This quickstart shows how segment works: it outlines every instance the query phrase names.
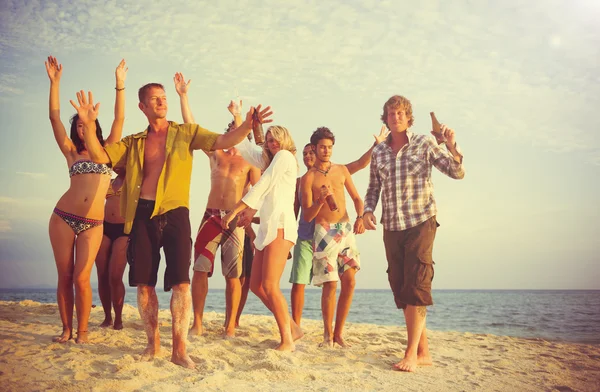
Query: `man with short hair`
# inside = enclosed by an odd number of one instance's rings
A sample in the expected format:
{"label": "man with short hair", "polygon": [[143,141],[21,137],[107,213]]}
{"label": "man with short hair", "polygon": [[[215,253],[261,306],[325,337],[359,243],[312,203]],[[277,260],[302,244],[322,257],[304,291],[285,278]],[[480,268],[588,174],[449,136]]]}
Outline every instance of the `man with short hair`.
{"label": "man with short hair", "polygon": [[[301,197],[305,221],[316,220],[313,241],[313,284],[323,287],[321,302],[324,330],[322,347],[333,347],[334,343],[344,347],[350,346],[343,338],[343,330],[353,297],[356,273],[360,268],[359,254],[353,233],[360,234],[364,232],[363,219],[363,202],[355,188],[349,171],[346,166],[334,164],[330,160],[335,139],[333,134],[327,127],[320,127],[311,135],[311,143],[314,147],[316,161],[314,165],[301,179]],[[357,216],[354,226],[350,223],[346,208],[344,188],[346,189],[354,203]],[[336,289],[338,280],[341,280],[341,290],[336,313]],[[333,315],[336,314],[335,330],[333,330]],[[335,199],[336,206],[333,205],[331,198]]]}
{"label": "man with short hair", "polygon": [[[160,259],[160,247],[164,250],[167,265],[164,278],[164,287],[166,291],[173,289],[171,304],[173,344],[171,362],[184,367],[194,368],[195,364],[187,354],[186,345],[190,313],[189,270],[191,255],[191,231],[189,217],[189,196],[193,151],[199,149],[207,151],[230,148],[242,141],[251,130],[253,108],[248,112],[245,122],[235,130],[223,135],[213,133],[195,124],[178,124],[167,120],[167,101],[164,87],[157,83],[149,83],[138,90],[139,108],[148,119],[149,125],[145,131],[125,137],[119,142],[102,147],[96,137],[95,120],[98,113],[98,105],[94,106],[91,91],[87,100],[83,92],[78,93],[79,107],[72,102],[84,124],[84,138],[91,160],[98,163],[110,163],[114,167],[126,167],[126,180],[122,195],[122,214],[125,218],[125,233],[130,233],[128,252],[130,286],[137,286],[138,296],[138,308],[147,336],[148,344],[141,356],[141,360],[151,360],[160,352],[160,339],[158,325],[158,301],[155,289]],[[258,117],[267,117],[271,114],[265,109]]]}
{"label": "man with short hair", "polygon": [[[314,220],[307,222],[305,219],[300,200],[300,177],[297,181],[296,189],[296,195],[294,208],[298,222],[298,239],[293,252],[293,262],[290,274],[289,282],[292,283],[291,296],[292,317],[298,326],[300,326],[303,311],[305,286],[311,283],[312,277],[314,224]],[[371,147],[357,160],[345,165],[351,175],[367,167],[371,159],[371,153],[374,147],[383,141],[389,133],[386,127],[382,125],[379,135],[374,135],[375,141]],[[303,162],[307,170],[311,169],[315,162],[315,156],[314,147],[311,143],[307,143],[303,149]]]}
{"label": "man with short hair", "polygon": [[[209,159],[211,172],[211,186],[204,215],[197,233],[194,249],[193,277],[191,285],[193,309],[193,324],[189,334],[203,335],[203,313],[208,292],[208,278],[213,275],[216,251],[221,247],[221,259],[222,273],[226,281],[226,314],[223,334],[227,338],[235,336],[236,320],[242,295],[241,277],[243,272],[245,234],[243,227],[237,227],[235,219],[227,230],[221,227],[221,219],[242,197],[245,190],[249,184],[254,185],[260,177],[260,169],[252,166],[244,160],[236,148],[232,147],[226,150],[205,151]],[[174,79],[176,90],[180,98],[183,120],[187,123],[195,123],[193,115],[189,107],[188,92],[190,81],[186,82],[182,73],[176,73]],[[228,126],[226,133],[236,129],[241,123],[241,105],[231,101],[228,109],[234,118]]]}
{"label": "man with short hair", "polygon": [[[437,211],[431,179],[432,166],[452,178],[461,179],[465,176],[461,155],[455,141],[455,131],[442,124],[440,130],[432,133],[435,139],[425,135],[417,135],[407,129],[413,125],[414,120],[411,102],[404,97],[395,95],[384,104],[381,118],[391,131],[386,141],[375,148],[372,155],[369,184],[365,199],[365,228],[373,231],[376,227],[374,212],[381,192],[382,214],[381,222],[384,228],[384,243],[388,265],[388,279],[398,308],[403,309],[407,328],[407,346],[404,358],[393,367],[402,371],[414,371],[418,365],[431,365],[432,361],[429,352],[426,334],[426,307],[432,305],[431,284],[434,274],[432,252],[437,226],[436,215]],[[445,150],[438,145],[443,141],[447,145]]]}

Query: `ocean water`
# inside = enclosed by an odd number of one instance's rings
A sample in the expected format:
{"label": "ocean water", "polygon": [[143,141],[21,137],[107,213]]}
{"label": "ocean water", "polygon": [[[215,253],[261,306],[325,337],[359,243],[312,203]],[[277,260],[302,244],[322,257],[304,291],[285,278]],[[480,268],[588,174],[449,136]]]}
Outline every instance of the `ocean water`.
{"label": "ocean water", "polygon": [[[455,331],[563,341],[594,344],[600,344],[600,290],[434,290],[433,294],[435,305],[429,308],[427,323],[429,329],[440,331]],[[347,322],[404,326],[404,320],[402,312],[396,308],[390,290],[356,290]],[[56,303],[55,289],[0,289],[0,301],[19,301],[27,299],[45,303]],[[321,290],[306,289],[303,318],[321,320],[320,301]],[[225,290],[209,289],[205,310],[224,313],[225,299]],[[266,315],[271,314],[257,298],[250,292],[244,313],[249,314]],[[170,294],[157,289],[161,309],[168,309]],[[128,288],[125,300],[127,304],[136,307],[136,291]],[[290,289],[282,291],[290,303]],[[94,292],[94,304],[101,306],[96,292]]]}

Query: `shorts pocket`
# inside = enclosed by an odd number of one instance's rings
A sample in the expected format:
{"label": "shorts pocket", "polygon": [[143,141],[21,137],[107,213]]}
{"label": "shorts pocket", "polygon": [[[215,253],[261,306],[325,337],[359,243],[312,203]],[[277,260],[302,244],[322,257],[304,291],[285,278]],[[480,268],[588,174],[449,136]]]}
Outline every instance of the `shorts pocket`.
{"label": "shorts pocket", "polygon": [[416,287],[426,288],[430,288],[431,286],[434,275],[434,262],[430,259],[422,259],[420,258],[417,272],[416,277]]}

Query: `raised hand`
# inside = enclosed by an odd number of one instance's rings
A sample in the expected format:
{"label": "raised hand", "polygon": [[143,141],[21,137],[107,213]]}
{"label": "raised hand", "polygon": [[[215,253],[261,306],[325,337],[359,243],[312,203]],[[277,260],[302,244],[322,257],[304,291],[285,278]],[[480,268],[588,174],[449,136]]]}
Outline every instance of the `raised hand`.
{"label": "raised hand", "polygon": [[440,131],[441,133],[444,137],[446,141],[446,146],[449,148],[453,148],[456,142],[455,137],[455,131],[444,124],[440,124]]}
{"label": "raised hand", "polygon": [[364,226],[366,230],[375,230],[376,228],[376,219],[373,213],[371,212],[368,212],[364,213],[363,218]]}
{"label": "raised hand", "polygon": [[390,132],[385,124],[381,127],[381,128],[380,132],[378,136],[374,135],[375,141],[376,144],[380,144],[381,142],[385,141]]}
{"label": "raised hand", "polygon": [[239,101],[239,103],[233,100],[231,100],[227,108],[230,113],[235,117],[237,116],[241,116],[242,110],[242,100]]}
{"label": "raised hand", "polygon": [[269,123],[273,121],[270,117],[273,113],[270,106],[265,107],[267,108],[262,109],[262,107],[260,104],[256,107],[257,117],[258,121],[262,124],[267,123]]}
{"label": "raised hand", "polygon": [[87,99],[85,93],[82,89],[81,91],[76,93],[77,97],[78,105],[71,99],[70,102],[77,112],[81,121],[85,124],[89,124],[95,122],[97,118],[99,110],[100,102],[94,105],[93,100],[93,96],[91,91],[88,92],[88,96]]}
{"label": "raised hand", "polygon": [[62,69],[63,71],[62,65],[58,63],[57,59],[55,57],[49,56],[47,62],[46,60],[45,65],[47,72],[48,76],[51,82],[59,82],[62,75]]}
{"label": "raised hand", "polygon": [[177,72],[174,77],[175,88],[179,96],[181,96],[187,94],[191,80],[191,79],[186,82],[183,74],[179,72]]}
{"label": "raised hand", "polygon": [[[122,85],[125,82],[128,69],[127,65],[126,67],[126,62],[123,58],[115,70],[116,81],[118,85],[121,82]],[[116,86],[119,87],[121,86]]]}

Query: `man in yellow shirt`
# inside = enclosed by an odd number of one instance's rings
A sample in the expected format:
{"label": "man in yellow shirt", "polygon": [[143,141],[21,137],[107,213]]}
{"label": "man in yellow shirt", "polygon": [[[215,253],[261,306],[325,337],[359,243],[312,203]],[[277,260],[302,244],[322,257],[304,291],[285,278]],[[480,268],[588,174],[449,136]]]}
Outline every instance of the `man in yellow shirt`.
{"label": "man in yellow shirt", "polygon": [[[158,300],[155,292],[161,247],[165,251],[166,267],[164,279],[165,291],[173,290],[171,302],[173,343],[171,362],[189,368],[194,368],[195,364],[186,353],[186,344],[190,315],[189,269],[191,261],[191,231],[189,217],[189,192],[192,166],[193,150],[201,149],[207,151],[230,148],[241,142],[251,130],[254,108],[250,108],[242,125],[227,134],[215,134],[195,124],[177,124],[167,120],[167,101],[164,87],[157,83],[150,83],[140,88],[138,93],[140,109],[148,119],[149,127],[143,132],[128,136],[117,143],[102,147],[95,136],[95,125],[99,104],[94,105],[91,91],[87,98],[83,91],[77,94],[79,106],[71,101],[84,125],[84,138],[91,160],[98,163],[111,163],[113,167],[126,167],[126,186],[121,197],[122,214],[125,218],[125,233],[131,233],[128,249],[128,261],[130,265],[129,284],[138,288],[138,308],[147,334],[148,344],[142,355],[142,360],[151,360],[160,352],[160,339],[158,327]],[[260,121],[267,123],[271,114],[270,106],[262,110],[258,107]]]}

